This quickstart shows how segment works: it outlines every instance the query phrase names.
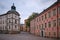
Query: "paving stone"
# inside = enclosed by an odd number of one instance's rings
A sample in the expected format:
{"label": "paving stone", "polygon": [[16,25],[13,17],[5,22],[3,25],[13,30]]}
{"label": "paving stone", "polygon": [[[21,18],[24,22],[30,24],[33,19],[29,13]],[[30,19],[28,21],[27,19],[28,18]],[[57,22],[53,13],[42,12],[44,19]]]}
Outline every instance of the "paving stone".
{"label": "paving stone", "polygon": [[[58,40],[58,39],[53,39],[53,38],[44,38],[44,37],[38,37],[38,36],[35,36],[26,32],[21,32],[20,34],[0,34],[0,40]],[[60,40],[60,39],[59,40]]]}

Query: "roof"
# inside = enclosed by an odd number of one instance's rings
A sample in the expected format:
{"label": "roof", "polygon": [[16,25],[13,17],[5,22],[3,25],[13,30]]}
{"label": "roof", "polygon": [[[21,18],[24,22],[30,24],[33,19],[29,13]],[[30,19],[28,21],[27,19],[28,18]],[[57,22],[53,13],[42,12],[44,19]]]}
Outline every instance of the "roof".
{"label": "roof", "polygon": [[45,13],[43,12],[45,12],[54,6],[58,3],[60,3],[60,0],[57,1],[49,7],[41,12],[39,15],[32,19],[32,20],[41,15]]}
{"label": "roof", "polygon": [[7,13],[0,15],[1,16],[2,16],[13,13],[19,16],[21,15],[16,11],[10,11],[12,10],[8,11]]}
{"label": "roof", "polygon": [[21,15],[16,11],[14,10],[15,11],[11,10],[6,13],[8,14],[13,13],[19,16]]}

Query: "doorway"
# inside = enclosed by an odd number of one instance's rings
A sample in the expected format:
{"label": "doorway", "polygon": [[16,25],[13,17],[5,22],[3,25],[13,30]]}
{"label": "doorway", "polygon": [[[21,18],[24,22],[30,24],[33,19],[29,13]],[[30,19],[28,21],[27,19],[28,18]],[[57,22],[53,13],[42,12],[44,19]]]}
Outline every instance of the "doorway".
{"label": "doorway", "polygon": [[43,38],[43,31],[41,31],[41,35]]}

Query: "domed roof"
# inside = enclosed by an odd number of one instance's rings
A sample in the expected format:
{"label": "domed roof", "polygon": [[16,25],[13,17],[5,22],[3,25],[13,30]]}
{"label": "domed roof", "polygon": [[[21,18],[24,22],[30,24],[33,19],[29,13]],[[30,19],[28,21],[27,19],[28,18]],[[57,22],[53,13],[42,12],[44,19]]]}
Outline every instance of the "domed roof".
{"label": "domed roof", "polygon": [[14,2],[12,6],[11,5],[11,10],[8,11],[7,14],[11,13],[10,14],[12,13],[17,15],[20,16],[20,14],[16,11],[16,7],[14,6]]}
{"label": "domed roof", "polygon": [[9,10],[7,13],[7,14],[11,14],[12,13],[17,15],[20,16],[20,14],[16,11]]}
{"label": "domed roof", "polygon": [[15,14],[19,16],[21,15],[16,11],[16,7],[14,6],[14,2],[12,7],[11,5],[11,11],[10,9],[7,13],[0,15],[1,16],[9,14]]}

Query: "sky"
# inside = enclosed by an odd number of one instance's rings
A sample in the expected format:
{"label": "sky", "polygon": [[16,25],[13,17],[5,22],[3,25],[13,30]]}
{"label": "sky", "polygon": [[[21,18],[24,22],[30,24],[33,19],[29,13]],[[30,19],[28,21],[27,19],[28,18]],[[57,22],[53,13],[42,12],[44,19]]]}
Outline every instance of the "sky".
{"label": "sky", "polygon": [[25,19],[26,19],[34,12],[40,13],[45,9],[46,9],[50,6],[55,2],[58,0],[0,0],[0,15],[3,14],[4,14],[8,11],[11,10],[11,6],[12,6],[14,2],[16,9],[16,11],[19,12],[21,19],[20,21],[22,21],[19,23],[23,24]]}

